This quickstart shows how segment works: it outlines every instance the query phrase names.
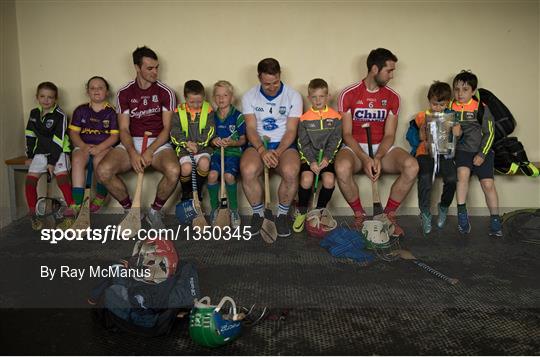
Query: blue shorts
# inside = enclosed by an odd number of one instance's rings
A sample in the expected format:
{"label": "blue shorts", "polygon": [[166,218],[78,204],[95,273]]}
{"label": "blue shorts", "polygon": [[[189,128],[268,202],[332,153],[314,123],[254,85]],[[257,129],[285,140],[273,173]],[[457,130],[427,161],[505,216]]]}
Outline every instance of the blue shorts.
{"label": "blue shorts", "polygon": [[[280,144],[280,142],[276,142],[272,143],[268,143],[268,145],[267,149],[269,150],[273,150],[277,149],[277,148]],[[297,145],[295,140],[289,147],[288,149],[293,149],[297,150]],[[255,147],[250,143],[249,142],[248,147]]]}
{"label": "blue shorts", "polygon": [[[224,172],[232,175],[235,177],[237,177],[239,173],[240,157],[232,156],[225,156],[224,161],[225,165]],[[211,158],[210,169],[219,173],[221,173],[221,155],[214,153]]]}

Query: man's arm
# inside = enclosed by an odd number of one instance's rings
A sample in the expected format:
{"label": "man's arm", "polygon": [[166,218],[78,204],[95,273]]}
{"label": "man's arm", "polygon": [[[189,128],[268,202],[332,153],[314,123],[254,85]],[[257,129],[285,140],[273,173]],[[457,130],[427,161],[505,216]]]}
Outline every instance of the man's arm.
{"label": "man's arm", "polygon": [[264,146],[259,136],[257,131],[257,127],[256,118],[254,114],[244,114],[245,119],[246,131],[247,138],[249,142],[260,154],[264,150]]}
{"label": "man's arm", "polygon": [[389,114],[386,120],[385,125],[384,132],[384,136],[375,155],[375,159],[381,160],[391,147],[394,143],[395,139],[395,135],[397,128],[397,118],[394,114]]}
{"label": "man's arm", "polygon": [[287,117],[286,131],[281,140],[280,144],[275,150],[279,157],[282,153],[290,147],[295,140],[297,135],[298,126],[299,118],[297,117]]}
{"label": "man's arm", "polygon": [[144,163],[142,157],[136,150],[133,143],[133,139],[130,133],[129,126],[130,123],[129,114],[125,114],[121,113],[123,114],[118,114],[118,122],[120,133],[120,139],[122,144],[126,150],[129,156],[131,164],[136,173],[140,173],[144,171]]}
{"label": "man's arm", "polygon": [[148,146],[147,150],[152,154],[160,147],[164,144],[169,141],[170,134],[171,128],[172,115],[173,111],[163,111],[162,116],[163,128],[151,145]]}
{"label": "man's arm", "polygon": [[350,112],[342,112],[342,125],[343,141],[354,153],[363,163],[367,159],[370,157],[365,153],[357,142],[354,138],[352,134],[352,117]]}

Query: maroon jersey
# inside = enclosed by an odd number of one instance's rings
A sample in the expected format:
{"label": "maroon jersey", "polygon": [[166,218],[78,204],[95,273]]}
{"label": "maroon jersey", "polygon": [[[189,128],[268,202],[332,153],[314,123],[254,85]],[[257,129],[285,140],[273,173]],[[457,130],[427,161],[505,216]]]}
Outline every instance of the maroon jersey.
{"label": "maroon jersey", "polygon": [[352,119],[352,134],[356,141],[360,143],[367,143],[367,138],[365,130],[362,125],[366,123],[371,124],[372,144],[379,144],[382,140],[384,136],[384,126],[389,114],[395,115],[397,120],[400,103],[400,96],[388,86],[381,87],[375,92],[368,91],[363,80],[361,82],[350,86],[344,89],[339,97],[338,104],[338,110],[342,113],[350,112]]}
{"label": "maroon jersey", "polygon": [[96,112],[92,109],[91,105],[87,103],[81,105],[75,109],[69,128],[71,130],[79,132],[82,141],[88,144],[97,145],[104,141],[112,134],[118,134],[117,115],[115,110],[108,102],[103,110]]}
{"label": "maroon jersey", "polygon": [[162,112],[167,111],[173,111],[176,106],[176,96],[172,89],[159,81],[154,82],[149,88],[144,90],[140,88],[134,79],[119,90],[117,96],[117,113],[122,114],[128,114],[130,119],[130,125],[129,127],[131,136],[136,137],[140,137],[144,136],[144,132],[148,131],[152,133],[151,137],[157,137],[163,129]]}

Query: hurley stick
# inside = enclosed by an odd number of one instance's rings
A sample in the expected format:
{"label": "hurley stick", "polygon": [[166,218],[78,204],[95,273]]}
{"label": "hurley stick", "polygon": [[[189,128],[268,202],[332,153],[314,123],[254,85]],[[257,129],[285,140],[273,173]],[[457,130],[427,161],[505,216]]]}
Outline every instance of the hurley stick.
{"label": "hurley stick", "polygon": [[[270,199],[269,176],[269,171],[267,166],[263,162],[264,168],[264,177],[265,199],[265,204],[264,217],[263,222],[261,228],[261,233],[263,240],[267,243],[271,244],[275,242],[277,238],[277,229],[275,225],[273,214],[270,208]],[[263,138],[263,142],[266,149],[268,145],[269,138],[265,136]]]}
{"label": "hurley stick", "polygon": [[228,207],[228,201],[225,187],[224,168],[225,161],[224,158],[224,148],[222,145],[221,150],[221,171],[220,176],[221,176],[220,199],[220,207],[219,207],[216,219],[216,224],[214,225],[221,227],[230,226],[231,222],[230,217],[230,211]]}
{"label": "hurley stick", "polygon": [[[372,189],[373,205],[373,217],[383,213],[383,208],[380,199],[378,188],[378,180],[371,182]],[[369,155],[373,160],[374,156],[371,138],[371,130],[370,125],[371,124],[367,123],[362,125],[362,126],[366,131],[367,138],[368,142],[368,147]]]}
{"label": "hurley stick", "polygon": [[90,225],[90,210],[89,208],[92,183],[93,171],[93,156],[89,155],[87,166],[86,182],[83,202],[77,218],[71,227],[73,229],[78,230],[76,229],[82,230],[81,235],[83,238],[86,234],[86,230]]}
{"label": "hurley stick", "polygon": [[192,222],[192,227],[200,227],[202,230],[208,224],[204,216],[198,196],[196,170],[196,162],[194,157],[192,153],[189,153],[192,164],[192,182],[193,200],[197,215]]}
{"label": "hurley stick", "polygon": [[442,280],[443,280],[452,285],[456,285],[459,281],[458,279],[448,277],[430,266],[417,259],[411,252],[406,250],[401,249],[396,252],[402,259],[411,261],[418,266],[432,274]]}
{"label": "hurley stick", "polygon": [[[129,237],[133,237],[141,228],[141,213],[140,209],[141,205],[141,197],[144,174],[144,172],[140,172],[142,173],[138,173],[137,179],[137,183],[134,197],[131,208],[125,218],[120,222],[119,227],[123,230],[130,229],[130,233]],[[150,132],[144,132],[143,141],[141,151],[141,156],[146,150],[148,141],[148,137],[153,134]]]}

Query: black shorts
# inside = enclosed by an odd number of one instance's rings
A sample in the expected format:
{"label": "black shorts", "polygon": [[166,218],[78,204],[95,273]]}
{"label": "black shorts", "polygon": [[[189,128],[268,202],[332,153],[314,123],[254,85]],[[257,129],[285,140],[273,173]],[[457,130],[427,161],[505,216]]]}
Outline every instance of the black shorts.
{"label": "black shorts", "polygon": [[[334,166],[334,162],[330,162],[328,166],[323,169],[320,173],[331,172],[329,173],[335,174]],[[310,167],[306,162],[302,162],[300,170],[300,174],[301,173],[305,171],[311,171]]]}
{"label": "black shorts", "polygon": [[456,150],[455,157],[455,163],[457,168],[462,167],[468,167],[471,171],[471,173],[476,175],[480,181],[482,179],[494,178],[494,152],[490,151],[486,157],[484,162],[482,165],[478,166],[473,165],[473,160],[477,153],[468,152]]}

